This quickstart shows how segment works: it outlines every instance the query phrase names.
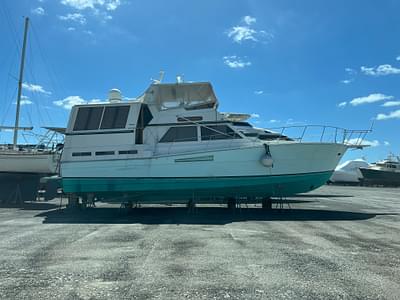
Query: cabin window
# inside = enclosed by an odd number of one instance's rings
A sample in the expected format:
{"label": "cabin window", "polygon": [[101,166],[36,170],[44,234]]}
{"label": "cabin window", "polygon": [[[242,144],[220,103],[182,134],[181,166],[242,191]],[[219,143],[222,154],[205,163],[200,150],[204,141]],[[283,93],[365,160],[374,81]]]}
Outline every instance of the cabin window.
{"label": "cabin window", "polygon": [[247,122],[236,121],[238,122],[233,122],[231,123],[235,126],[248,127],[252,127],[252,125]]}
{"label": "cabin window", "polygon": [[130,106],[109,106],[111,107],[106,107],[105,110],[101,125],[101,129],[116,129],[125,128],[129,112]]}
{"label": "cabin window", "polygon": [[190,116],[186,117],[178,117],[177,120],[179,122],[186,122],[190,121],[194,122],[197,121],[202,121],[203,119],[203,117],[201,116]]}
{"label": "cabin window", "polygon": [[116,153],[113,151],[97,151],[96,153],[95,151],[96,156],[110,155],[114,155]]}
{"label": "cabin window", "polygon": [[120,150],[119,153],[120,155],[125,154],[136,154],[139,152],[136,150]]}
{"label": "cabin window", "polygon": [[178,142],[182,142],[197,141],[197,127],[195,126],[182,126],[178,127],[171,127],[161,139],[160,142],[161,143]]}
{"label": "cabin window", "polygon": [[82,107],[78,109],[78,111],[74,126],[74,131],[83,130],[95,130],[99,128],[99,126],[104,107]]}
{"label": "cabin window", "polygon": [[211,125],[213,126],[201,127],[201,139],[204,140],[213,140],[230,139],[234,139],[241,138],[238,134],[233,131],[229,126],[223,125]]}
{"label": "cabin window", "polygon": [[141,107],[137,123],[135,137],[135,143],[138,144],[143,144],[143,133],[144,129],[150,122],[153,118],[153,117],[150,110],[146,104],[143,104]]}
{"label": "cabin window", "polygon": [[74,152],[73,151],[72,156],[75,157],[90,156],[91,156],[91,152]]}

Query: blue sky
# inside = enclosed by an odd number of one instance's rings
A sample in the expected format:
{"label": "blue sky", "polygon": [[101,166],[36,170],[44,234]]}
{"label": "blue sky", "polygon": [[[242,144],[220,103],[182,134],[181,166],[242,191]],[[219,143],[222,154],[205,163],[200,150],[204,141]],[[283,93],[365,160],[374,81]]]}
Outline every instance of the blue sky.
{"label": "blue sky", "polygon": [[[240,1],[222,0],[182,1],[86,0],[2,0],[0,4],[0,34],[2,41],[0,48],[0,121],[2,125],[13,125],[15,109],[15,100],[24,15],[31,18],[24,90],[21,125],[48,125],[65,127],[71,104],[105,99],[110,88],[119,88],[125,97],[132,98],[141,94],[162,69],[166,72],[165,81],[174,83],[176,75],[182,74],[187,81],[211,81],[219,98],[221,111],[254,113],[252,121],[255,126],[272,128],[290,124],[323,124],[355,129],[369,128],[374,120],[374,131],[367,138],[372,146],[362,151],[350,151],[345,158],[356,158],[364,156],[371,162],[384,157],[391,151],[400,155],[400,24],[398,17],[400,2],[396,0],[376,1],[284,1]],[[11,133],[0,132],[0,142],[9,141]]]}

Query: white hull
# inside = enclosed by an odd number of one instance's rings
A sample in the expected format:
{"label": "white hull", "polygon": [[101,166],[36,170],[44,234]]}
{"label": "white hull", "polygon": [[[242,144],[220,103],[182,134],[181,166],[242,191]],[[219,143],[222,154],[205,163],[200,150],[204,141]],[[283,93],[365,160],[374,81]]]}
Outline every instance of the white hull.
{"label": "white hull", "polygon": [[359,168],[362,167],[368,167],[369,165],[367,162],[361,159],[355,159],[357,160],[347,161],[337,167],[332,175],[330,179],[331,182],[344,183],[359,183],[363,176]]}
{"label": "white hull", "polygon": [[6,152],[0,152],[0,172],[9,173],[27,173],[52,174],[56,173],[58,155],[54,153],[34,153],[14,152],[8,151]]}
{"label": "white hull", "polygon": [[298,174],[333,171],[347,148],[344,144],[318,143],[278,143],[269,145],[274,164],[273,167],[266,167],[259,161],[265,154],[265,149],[263,145],[244,148],[212,150],[194,153],[163,155],[137,159],[131,158],[112,158],[105,160],[85,160],[75,161],[64,158],[61,170],[61,176],[69,178],[99,178],[103,177],[134,178],[214,177],[233,176],[254,176]]}
{"label": "white hull", "polygon": [[340,170],[336,170],[338,171],[335,171],[330,179],[330,181],[334,182],[351,183],[359,183],[361,178],[363,177],[360,171],[358,170],[353,172],[349,172]]}

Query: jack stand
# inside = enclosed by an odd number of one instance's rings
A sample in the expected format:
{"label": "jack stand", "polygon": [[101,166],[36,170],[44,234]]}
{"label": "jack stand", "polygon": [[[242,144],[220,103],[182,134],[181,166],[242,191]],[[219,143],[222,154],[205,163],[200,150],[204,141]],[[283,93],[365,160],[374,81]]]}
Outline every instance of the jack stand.
{"label": "jack stand", "polygon": [[236,199],[232,197],[230,198],[228,198],[227,201],[227,208],[232,211],[235,211],[236,207]]}
{"label": "jack stand", "polygon": [[192,200],[189,200],[187,204],[188,212],[189,213],[195,213],[197,211],[196,204],[194,200],[195,199],[190,199]]}
{"label": "jack stand", "polygon": [[262,199],[262,209],[267,210],[272,210],[272,201],[270,197],[266,197]]}
{"label": "jack stand", "polygon": [[66,207],[66,208],[71,209],[75,209],[79,208],[80,204],[79,203],[79,197],[77,195],[73,194],[69,194],[68,197],[68,201]]}

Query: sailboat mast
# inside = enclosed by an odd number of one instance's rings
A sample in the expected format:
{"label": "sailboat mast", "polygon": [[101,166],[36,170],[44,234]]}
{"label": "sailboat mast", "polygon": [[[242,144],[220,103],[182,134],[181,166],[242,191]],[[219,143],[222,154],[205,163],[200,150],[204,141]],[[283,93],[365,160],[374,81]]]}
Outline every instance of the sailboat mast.
{"label": "sailboat mast", "polygon": [[23,76],[25,59],[26,45],[28,28],[29,24],[29,18],[27,17],[26,16],[25,21],[23,43],[21,59],[19,78],[18,85],[18,90],[16,108],[16,116],[15,123],[13,141],[13,145],[15,149],[17,145],[18,135],[19,124],[20,106],[21,98],[22,94],[22,90]]}

